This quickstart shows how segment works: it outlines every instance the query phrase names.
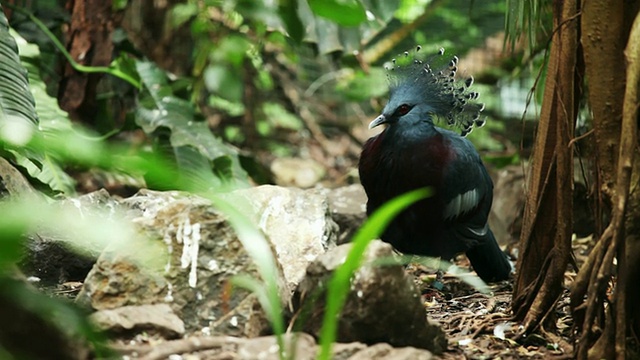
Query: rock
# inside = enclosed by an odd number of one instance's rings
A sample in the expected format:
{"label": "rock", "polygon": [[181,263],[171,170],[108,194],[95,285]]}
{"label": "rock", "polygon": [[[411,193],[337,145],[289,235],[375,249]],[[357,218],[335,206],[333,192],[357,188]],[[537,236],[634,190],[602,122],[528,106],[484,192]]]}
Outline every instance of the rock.
{"label": "rock", "polygon": [[308,264],[329,249],[335,246],[338,228],[330,216],[328,204],[325,197],[312,190],[304,190],[267,185],[235,191],[230,195],[225,197],[237,205],[243,203],[247,204],[244,213],[249,215],[271,242],[277,255],[277,259],[281,266],[289,289],[293,291],[304,275]]}
{"label": "rock", "polygon": [[100,329],[114,333],[132,333],[145,331],[151,333],[157,333],[167,338],[175,338],[181,336],[185,333],[184,323],[180,318],[176,316],[169,305],[165,304],[157,304],[153,305],[126,306],[111,310],[101,310],[94,313],[90,316],[91,321]]}
{"label": "rock", "polygon": [[291,158],[276,158],[271,165],[271,172],[275,175],[276,184],[283,186],[291,186],[301,188],[310,188],[320,181],[325,174],[325,170],[322,165],[311,159]]}
{"label": "rock", "polygon": [[333,360],[345,360],[349,359],[356,354],[361,351],[369,347],[365,344],[360,342],[354,342],[350,343],[334,343],[332,350],[332,355]]}
{"label": "rock", "polygon": [[[370,346],[357,342],[352,343],[336,343],[333,345],[331,358],[335,360],[428,360],[434,358],[430,351],[410,347],[400,348],[394,348],[388,344],[381,343]],[[245,360],[279,360],[277,341],[275,336],[268,336],[252,339],[248,339],[240,343],[237,350],[237,358]],[[320,350],[313,337],[305,333],[296,333],[284,335],[285,345],[285,349],[291,349],[291,341],[295,341],[295,349],[294,351],[296,360],[315,360]]]}
{"label": "rock", "polygon": [[434,358],[431,352],[425,350],[412,347],[396,348],[391,347],[389,344],[379,343],[366,348],[349,357],[348,360],[368,360],[372,359],[381,360],[430,360]]}
{"label": "rock", "polygon": [[[266,336],[247,340],[241,343],[237,350],[237,359],[250,360],[279,360],[278,344],[276,336]],[[315,340],[309,334],[301,333],[289,334],[284,336],[285,349],[292,349],[292,343],[296,345],[294,351],[296,360],[312,360],[316,359],[316,351]]]}
{"label": "rock", "polygon": [[366,219],[366,210],[367,196],[362,185],[358,184],[351,185],[330,190],[325,192],[329,203],[329,209],[334,220],[338,225],[340,229],[338,240],[338,244],[346,243],[350,241],[355,233],[362,225]]}
{"label": "rock", "polygon": [[[24,255],[20,265],[21,270],[28,276],[36,277],[40,279],[43,285],[50,285],[62,283],[68,281],[81,281],[85,278],[103,249],[105,244],[91,244],[74,241],[74,248],[69,247],[69,241],[62,232],[56,233],[49,231],[40,231],[36,234],[28,235],[25,244]],[[62,211],[67,211],[65,207],[78,211],[78,216],[92,216],[103,217],[106,208],[113,213],[119,205],[109,194],[106,190],[100,190],[95,192],[86,194],[79,197],[66,199],[55,204]]]}
{"label": "rock", "polygon": [[[159,192],[143,190],[134,196],[121,202],[140,229],[151,241],[157,254],[147,256],[148,261],[142,263],[131,259],[150,251],[145,244],[130,244],[125,248],[108,248],[102,254],[86,279],[77,301],[86,303],[95,309],[113,309],[122,306],[167,303],[184,321],[188,330],[207,328],[209,333],[239,336],[262,336],[270,327],[254,295],[242,289],[231,288],[230,283],[235,274],[245,274],[259,279],[256,267],[224,215],[215,209],[209,200],[176,192]],[[271,244],[272,252],[283,272],[283,278],[277,279],[283,304],[287,302],[294,288],[303,276],[308,263],[335,244],[337,227],[329,215],[327,203],[323,197],[314,192],[271,186],[239,190],[221,197],[236,206],[262,229]]]}
{"label": "rock", "polygon": [[13,197],[28,196],[38,196],[40,195],[33,187],[22,173],[13,165],[3,157],[0,157],[0,199],[8,195]]}
{"label": "rock", "polygon": [[489,218],[489,223],[498,243],[503,246],[510,246],[514,244],[518,241],[522,225],[523,212],[525,199],[524,176],[521,165],[512,165],[501,169],[494,173],[494,192],[493,203]]}
{"label": "rock", "polygon": [[231,287],[231,279],[239,273],[258,279],[256,267],[224,215],[215,209],[209,200],[176,192],[160,192],[143,190],[133,197],[122,201],[123,206],[129,207],[129,214],[150,241],[146,243],[131,243],[125,247],[109,248],[104,251],[87,277],[77,301],[88,303],[93,309],[112,309],[123,306],[167,303],[183,320],[188,330],[207,328],[213,334],[221,333],[237,336],[263,333],[268,329],[251,329],[249,324],[263,324],[263,321],[250,321],[255,314],[256,297],[247,290]]}
{"label": "rock", "polygon": [[[444,333],[440,327],[428,321],[418,292],[411,278],[407,276],[402,265],[374,265],[374,261],[395,256],[391,246],[375,239],[367,248],[362,266],[353,276],[346,302],[340,317],[337,342],[351,342],[355,341],[371,344],[386,342],[397,347],[411,346],[429,350],[435,353],[441,353],[447,345]],[[295,326],[317,337],[321,329],[325,306],[326,291],[325,286],[334,270],[342,264],[351,248],[351,244],[343,244],[322,255],[308,267],[306,276],[297,288],[293,298],[294,311],[301,312],[297,317],[306,320],[302,323]]]}
{"label": "rock", "polygon": [[[122,355],[136,354],[139,358],[150,359],[181,358],[195,360],[203,359],[234,360],[280,360],[278,342],[276,336],[267,336],[249,339],[224,336],[213,337],[209,336],[201,336],[197,337],[186,337],[182,339],[163,342],[158,342],[153,345],[146,344],[122,348]],[[357,342],[352,343],[334,343],[332,347],[331,359],[336,360],[413,360],[432,359],[433,355],[429,351],[410,347],[394,348],[388,344],[380,343],[370,346]],[[304,333],[287,333],[282,336],[285,352],[285,358],[299,360],[315,360],[321,350],[311,335]]]}

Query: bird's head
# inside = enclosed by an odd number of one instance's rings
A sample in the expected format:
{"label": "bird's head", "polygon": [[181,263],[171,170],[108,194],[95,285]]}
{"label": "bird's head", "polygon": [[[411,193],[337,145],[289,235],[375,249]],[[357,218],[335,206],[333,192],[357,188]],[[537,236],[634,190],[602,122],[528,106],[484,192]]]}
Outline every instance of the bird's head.
{"label": "bird's head", "polygon": [[432,124],[434,119],[442,119],[446,121],[447,125],[459,128],[462,136],[466,136],[475,127],[480,127],[484,125],[485,120],[481,118],[480,114],[484,108],[484,104],[473,102],[478,99],[479,93],[469,90],[473,82],[473,77],[462,79],[456,79],[458,60],[456,56],[448,60],[444,58],[444,49],[440,49],[436,54],[422,56],[419,45],[415,51],[405,53],[397,59],[393,59],[391,64],[386,66],[390,83],[390,98],[382,113],[368,125],[370,129],[381,124],[411,126],[426,122]]}

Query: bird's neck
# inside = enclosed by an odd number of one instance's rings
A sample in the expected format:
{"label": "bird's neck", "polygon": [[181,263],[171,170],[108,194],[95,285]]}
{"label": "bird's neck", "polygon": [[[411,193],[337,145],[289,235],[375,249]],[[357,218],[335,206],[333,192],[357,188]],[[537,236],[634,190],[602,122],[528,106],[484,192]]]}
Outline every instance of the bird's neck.
{"label": "bird's neck", "polygon": [[439,134],[439,133],[432,121],[422,121],[414,124],[397,124],[386,129],[385,140],[390,141],[397,145],[400,144],[408,145],[423,141]]}

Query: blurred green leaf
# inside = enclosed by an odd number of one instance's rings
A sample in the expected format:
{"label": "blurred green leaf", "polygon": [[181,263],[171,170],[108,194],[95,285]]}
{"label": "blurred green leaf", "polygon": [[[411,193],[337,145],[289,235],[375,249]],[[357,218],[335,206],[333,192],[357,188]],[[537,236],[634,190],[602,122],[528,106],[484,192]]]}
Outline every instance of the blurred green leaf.
{"label": "blurred green leaf", "polygon": [[356,101],[365,101],[372,98],[378,98],[384,96],[388,91],[388,83],[385,69],[378,67],[370,68],[369,75],[362,71],[351,72],[349,76],[339,77],[336,86],[336,90],[346,96],[349,100]]}
{"label": "blurred green leaf", "polygon": [[243,90],[243,86],[241,78],[226,66],[220,65],[210,65],[205,70],[203,76],[205,85],[209,91],[214,93],[227,100],[233,102],[239,102],[242,100]]}
{"label": "blurred green leaf", "polygon": [[[14,164],[25,169],[29,176],[48,186],[55,192],[61,192],[71,194],[75,192],[75,181],[64,172],[55,159],[45,153],[43,149],[37,150],[25,145],[38,130],[50,137],[59,128],[69,129],[70,123],[67,114],[58,107],[57,100],[49,96],[46,91],[46,86],[40,76],[39,68],[35,65],[40,61],[40,52],[36,45],[30,44],[16,33],[8,31],[4,14],[0,14],[0,34],[0,49],[2,61],[0,61],[0,78],[6,79],[0,83],[0,132],[8,131],[11,136],[2,136],[6,141],[17,146],[10,148]],[[18,53],[18,47],[22,56],[23,64],[19,62]],[[39,123],[38,128],[34,125]]]}
{"label": "blurred green leaf", "polygon": [[326,18],[343,26],[355,26],[365,21],[367,18],[364,6],[359,0],[308,0],[309,5],[314,14]]}
{"label": "blurred green leaf", "polygon": [[194,3],[189,2],[181,4],[177,4],[172,8],[171,13],[171,25],[174,29],[179,27],[194,17],[198,14],[198,6]]}
{"label": "blurred green leaf", "polygon": [[[18,47],[14,38],[9,31],[7,20],[3,13],[0,13],[0,80],[0,127],[0,131],[3,137],[13,143],[20,145],[29,140],[29,131],[33,131],[38,122],[38,118],[35,109],[35,102],[32,95],[29,90],[28,73],[21,63],[18,54]],[[14,131],[18,130],[18,126],[24,129],[26,137],[22,136],[16,137]],[[11,132],[8,132],[7,126],[11,126]]]}
{"label": "blurred green leaf", "polygon": [[278,11],[281,19],[285,25],[288,35],[297,43],[301,43],[304,36],[305,29],[302,23],[298,14],[298,4],[297,0],[279,0]]}
{"label": "blurred green leaf", "polygon": [[235,35],[231,35],[224,38],[213,48],[209,56],[211,61],[217,62],[228,63],[235,67],[240,67],[248,56],[247,52],[253,46],[247,38]]}
{"label": "blurred green leaf", "polygon": [[127,6],[129,1],[127,0],[113,0],[112,4],[112,8],[116,11],[120,11],[125,10]]}
{"label": "blurred green leaf", "polygon": [[119,73],[123,74],[137,84],[141,83],[140,82],[140,77],[137,71],[136,66],[136,62],[134,58],[130,55],[126,53],[120,53],[118,57],[112,61],[109,68],[116,69]]}
{"label": "blurred green leaf", "polygon": [[301,119],[295,115],[286,110],[283,106],[277,103],[263,103],[262,109],[270,124],[276,127],[287,129],[296,130],[300,130],[304,127]]}
{"label": "blurred green leaf", "polygon": [[[224,169],[224,173],[232,172],[235,185],[247,185],[247,173],[241,168],[238,158],[237,151],[224,143],[213,135],[206,122],[197,120],[194,107],[191,103],[174,95],[170,86],[166,74],[153,63],[145,61],[139,61],[136,65],[146,91],[140,96],[140,103],[136,111],[136,122],[147,134],[152,134],[161,128],[169,129],[171,146],[175,149],[183,147],[190,147],[196,150],[198,154],[214,164],[214,160],[220,157],[229,157],[232,161],[231,169]],[[199,159],[197,166],[189,171],[196,171],[199,179],[206,181],[213,179],[200,172],[203,167],[203,159]],[[220,178],[216,183],[210,184],[210,188],[221,185]],[[185,148],[178,151],[177,155],[184,151],[192,151]],[[187,164],[182,157],[179,165]],[[209,172],[218,170],[210,169]]]}
{"label": "blurred green leaf", "polygon": [[419,17],[424,14],[429,4],[433,0],[401,0],[398,8],[395,12],[395,17],[399,20],[404,23],[411,23]]}

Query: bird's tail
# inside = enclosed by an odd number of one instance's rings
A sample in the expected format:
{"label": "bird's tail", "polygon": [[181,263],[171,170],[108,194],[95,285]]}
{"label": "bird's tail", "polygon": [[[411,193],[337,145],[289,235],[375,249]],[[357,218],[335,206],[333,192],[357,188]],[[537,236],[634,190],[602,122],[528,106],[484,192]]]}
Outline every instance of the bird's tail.
{"label": "bird's tail", "polygon": [[478,276],[486,282],[494,282],[508,279],[513,267],[507,256],[500,248],[491,230],[488,233],[488,238],[466,252],[466,254]]}

